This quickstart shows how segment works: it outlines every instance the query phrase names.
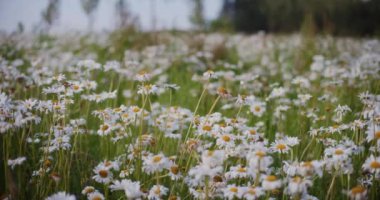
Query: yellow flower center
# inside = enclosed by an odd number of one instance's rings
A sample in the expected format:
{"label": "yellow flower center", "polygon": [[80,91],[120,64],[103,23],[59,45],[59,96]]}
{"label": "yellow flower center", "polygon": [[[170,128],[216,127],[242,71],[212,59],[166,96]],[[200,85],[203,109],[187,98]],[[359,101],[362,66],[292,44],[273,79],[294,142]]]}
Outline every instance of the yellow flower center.
{"label": "yellow flower center", "polygon": [[174,165],[170,167],[170,171],[174,174],[177,175],[179,171],[179,170],[178,166]]}
{"label": "yellow flower center", "polygon": [[153,162],[156,163],[160,162],[162,158],[160,155],[157,155],[153,157]]}
{"label": "yellow flower center", "polygon": [[261,107],[259,106],[255,106],[254,108],[255,112],[260,112],[261,111]]}
{"label": "yellow flower center", "polygon": [[230,136],[226,135],[223,135],[222,138],[222,140],[226,141],[224,142],[229,142],[231,140]]}
{"label": "yellow flower center", "polygon": [[229,190],[234,193],[237,193],[238,192],[238,188],[236,187],[231,187]]}
{"label": "yellow flower center", "polygon": [[106,170],[100,170],[99,173],[100,177],[104,178],[108,177],[108,171]]}
{"label": "yellow flower center", "polygon": [[109,126],[107,125],[103,125],[101,128],[102,131],[105,131],[109,129]]}
{"label": "yellow flower center", "polygon": [[354,195],[360,194],[365,192],[366,190],[363,186],[359,185],[357,186],[355,186],[355,187],[351,189],[351,193]]}
{"label": "yellow flower center", "polygon": [[252,129],[248,132],[252,135],[255,135],[257,133],[256,130]]}
{"label": "yellow flower center", "polygon": [[248,194],[255,195],[256,193],[255,189],[254,188],[250,188],[247,192]]}
{"label": "yellow flower center", "polygon": [[119,108],[115,108],[114,110],[115,112],[119,112],[123,109]]}
{"label": "yellow flower center", "polygon": [[134,107],[133,110],[133,112],[137,113],[138,112],[141,110],[137,107]]}
{"label": "yellow flower center", "polygon": [[272,182],[277,180],[277,177],[273,175],[270,175],[266,177],[266,180]]}
{"label": "yellow flower center", "polygon": [[375,136],[374,134],[375,138],[376,139],[380,139],[380,131],[375,132]]}
{"label": "yellow flower center", "polygon": [[336,149],[335,152],[336,155],[340,155],[344,154],[344,151],[340,149]]}
{"label": "yellow flower center", "polygon": [[228,92],[225,88],[221,87],[219,87],[217,91],[218,91],[218,94],[223,95],[227,95],[228,93]]}
{"label": "yellow flower center", "polygon": [[370,163],[370,167],[376,169],[380,169],[380,162],[374,161]]}
{"label": "yellow flower center", "polygon": [[213,150],[209,150],[207,154],[209,156],[213,156],[214,155],[214,151]]}
{"label": "yellow flower center", "polygon": [[280,150],[285,150],[286,149],[286,145],[281,143],[279,144],[278,145],[277,143],[276,148]]}
{"label": "yellow flower center", "polygon": [[106,161],[105,164],[106,167],[108,167],[112,165],[113,164],[109,161]]}
{"label": "yellow flower center", "polygon": [[85,189],[85,193],[91,193],[95,191],[95,189],[91,187]]}
{"label": "yellow flower center", "polygon": [[144,75],[148,73],[144,70],[140,71],[138,74],[140,75]]}
{"label": "yellow flower center", "polygon": [[261,158],[265,156],[266,155],[265,152],[261,151],[258,151],[254,154],[257,156]]}
{"label": "yellow flower center", "polygon": [[236,170],[241,173],[247,172],[246,171],[246,169],[242,167],[240,167]]}
{"label": "yellow flower center", "polygon": [[217,175],[213,177],[213,181],[216,182],[223,182],[223,178],[220,176]]}
{"label": "yellow flower center", "polygon": [[91,199],[93,200],[101,200],[103,199],[99,196],[96,196]]}
{"label": "yellow flower center", "polygon": [[312,167],[312,162],[310,161],[306,161],[308,162],[304,162],[302,165],[303,167],[310,168]]}
{"label": "yellow flower center", "polygon": [[73,88],[75,90],[79,90],[80,87],[78,85],[74,85]]}
{"label": "yellow flower center", "polygon": [[296,183],[300,183],[301,182],[301,178],[298,176],[296,176],[291,180]]}
{"label": "yellow flower center", "polygon": [[205,131],[211,131],[212,127],[211,129],[211,126],[206,125],[202,127],[202,130]]}

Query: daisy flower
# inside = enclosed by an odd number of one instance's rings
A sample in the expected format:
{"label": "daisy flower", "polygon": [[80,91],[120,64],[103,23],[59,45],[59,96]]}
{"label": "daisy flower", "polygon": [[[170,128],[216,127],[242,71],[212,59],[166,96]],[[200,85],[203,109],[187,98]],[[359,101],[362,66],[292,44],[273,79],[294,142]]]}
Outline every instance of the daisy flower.
{"label": "daisy flower", "polygon": [[136,75],[135,79],[140,82],[145,82],[150,80],[151,78],[151,74],[150,74],[146,71],[143,70],[138,73]]}
{"label": "daisy flower", "polygon": [[18,157],[18,158],[11,160],[13,159],[8,159],[8,162],[7,163],[9,167],[10,165],[11,169],[14,169],[15,166],[20,165],[24,162],[26,161],[26,157]]}
{"label": "daisy flower", "polygon": [[143,159],[143,168],[146,173],[151,174],[156,172],[160,172],[164,169],[168,168],[170,164],[169,160],[168,158],[163,155],[165,154],[159,153],[161,154],[154,155],[150,155]]}
{"label": "daisy flower", "polygon": [[87,195],[88,200],[105,200],[105,198],[103,194],[97,191],[90,193]]}
{"label": "daisy flower", "polygon": [[233,147],[235,143],[234,144],[235,136],[231,134],[221,134],[218,138],[216,142],[217,145],[221,147]]}
{"label": "daisy flower", "polygon": [[177,180],[181,178],[182,176],[180,171],[179,166],[173,163],[173,165],[172,163],[169,169],[169,176],[170,176],[172,180]]}
{"label": "daisy flower", "polygon": [[345,193],[351,198],[349,199],[356,200],[362,200],[367,199],[367,195],[368,191],[365,187],[361,185],[358,185],[352,188],[348,191]]}
{"label": "daisy flower", "polygon": [[134,182],[130,180],[126,179],[122,179],[124,180],[118,181],[119,180],[114,181],[112,185],[111,184],[110,189],[114,191],[117,190],[124,190],[125,194],[125,196],[129,199],[135,199],[140,198],[143,194],[141,191],[140,186],[140,182]]}
{"label": "daisy flower", "polygon": [[235,198],[235,197],[238,198],[242,198],[243,194],[243,189],[233,184],[234,185],[229,185],[224,189],[223,190],[224,197],[228,199],[232,199],[231,200]]}
{"label": "daisy flower", "polygon": [[373,156],[375,155],[370,155],[370,157],[368,157],[362,167],[363,169],[364,170],[369,172],[373,174],[375,174],[376,177],[380,177],[380,156],[378,157]]}
{"label": "daisy flower", "polygon": [[225,157],[225,152],[222,150],[207,150],[202,153],[202,163],[208,166],[213,167],[222,165],[224,161]]}
{"label": "daisy flower", "polygon": [[248,200],[253,200],[258,199],[265,194],[265,193],[261,187],[256,187],[250,186],[245,188],[244,187],[244,192],[243,197]]}
{"label": "daisy flower", "polygon": [[263,115],[266,110],[265,103],[263,102],[258,101],[254,101],[254,102],[250,104],[250,110],[255,116],[260,117]]}
{"label": "daisy flower", "polygon": [[149,192],[148,199],[153,200],[161,199],[161,197],[167,195],[167,194],[169,190],[169,189],[161,185],[154,185],[150,190]]}
{"label": "daisy flower", "polygon": [[236,165],[238,166],[232,166],[230,169],[230,171],[225,173],[226,178],[229,179],[242,178],[246,178],[248,176],[247,169],[246,167],[242,167],[241,165]]}
{"label": "daisy flower", "polygon": [[52,195],[46,198],[45,200],[76,200],[76,197],[74,195],[68,194],[65,192],[59,192],[57,193]]}
{"label": "daisy flower", "polygon": [[378,125],[371,123],[371,125],[369,125],[367,130],[366,133],[367,137],[366,135],[366,140],[369,142],[374,141],[372,140],[376,141],[379,146],[380,142],[380,125]]}
{"label": "daisy flower", "polygon": [[93,178],[96,182],[101,183],[107,184],[110,183],[113,177],[113,175],[111,171],[110,172],[110,168],[103,165],[99,165],[93,170],[96,176],[93,176]]}
{"label": "daisy flower", "polygon": [[217,76],[214,71],[210,70],[207,71],[203,73],[203,77],[207,79],[213,79],[217,78]]}
{"label": "daisy flower", "polygon": [[275,190],[281,188],[282,184],[282,181],[279,179],[274,175],[267,175],[263,176],[262,186],[264,190]]}
{"label": "daisy flower", "polygon": [[98,135],[102,136],[107,135],[111,133],[112,129],[110,124],[105,123],[103,124],[102,124],[97,132]]}
{"label": "daisy flower", "polygon": [[290,148],[288,144],[287,141],[281,140],[277,140],[271,145],[271,149],[273,152],[284,153],[289,153],[287,152],[291,149]]}
{"label": "daisy flower", "polygon": [[94,187],[92,186],[86,186],[82,191],[81,193],[84,195],[87,195],[96,191]]}
{"label": "daisy flower", "polygon": [[296,176],[291,178],[290,179],[288,183],[288,187],[287,185],[286,191],[287,193],[293,196],[302,194],[306,194],[307,193],[307,189],[312,186],[312,182],[310,180],[303,178],[300,177],[300,176]]}

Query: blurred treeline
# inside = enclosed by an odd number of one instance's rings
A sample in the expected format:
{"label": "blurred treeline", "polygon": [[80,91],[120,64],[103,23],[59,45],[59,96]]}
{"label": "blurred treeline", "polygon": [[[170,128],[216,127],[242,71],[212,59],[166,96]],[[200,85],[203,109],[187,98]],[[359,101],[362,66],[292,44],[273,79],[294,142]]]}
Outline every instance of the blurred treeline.
{"label": "blurred treeline", "polygon": [[[290,33],[300,31],[307,34],[324,34],[358,36],[380,36],[380,0],[223,0],[223,4],[219,18],[210,22],[205,19],[204,0],[188,0],[192,9],[190,17],[194,30],[207,31],[219,31],[244,32],[249,33],[261,31],[280,33]],[[129,9],[128,0],[117,0],[115,3],[115,16],[116,28],[121,29],[135,29],[138,25],[138,19]],[[65,2],[61,0],[49,0],[46,8],[42,13],[42,30],[46,32],[52,27],[59,17],[60,4]],[[94,14],[98,6],[100,0],[80,0],[83,11],[88,18],[88,29],[91,31],[94,23]],[[156,15],[152,12],[152,30],[155,31]],[[149,0],[152,8],[156,5],[156,0]],[[20,29],[24,28],[20,25]]]}
{"label": "blurred treeline", "polygon": [[220,18],[211,24],[212,29],[230,29],[242,32],[254,32],[262,30],[269,32],[275,32],[286,33],[290,32],[303,31],[311,33],[325,33],[337,35],[355,35],[359,36],[374,35],[380,35],[380,0],[224,0],[224,4]]}

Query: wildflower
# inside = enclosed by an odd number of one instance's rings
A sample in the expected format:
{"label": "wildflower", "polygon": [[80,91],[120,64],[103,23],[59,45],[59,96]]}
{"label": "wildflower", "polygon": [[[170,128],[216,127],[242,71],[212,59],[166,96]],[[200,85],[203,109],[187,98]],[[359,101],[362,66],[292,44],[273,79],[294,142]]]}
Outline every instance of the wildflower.
{"label": "wildflower", "polygon": [[223,164],[225,157],[225,152],[222,150],[207,150],[202,153],[202,163],[208,166],[213,167],[218,166]]}
{"label": "wildflower", "polygon": [[108,61],[104,66],[104,71],[106,72],[111,70],[116,71],[116,72],[120,70],[120,63],[116,61]]}
{"label": "wildflower", "polygon": [[150,80],[151,78],[151,74],[150,74],[146,71],[142,70],[144,71],[140,71],[136,76],[136,80],[140,82],[145,82]]}
{"label": "wildflower", "polygon": [[94,187],[92,186],[86,186],[82,191],[81,193],[84,195],[87,195],[96,191]]}
{"label": "wildflower", "polygon": [[93,192],[88,194],[88,200],[105,200],[105,198],[103,194],[97,191],[95,191]]}
{"label": "wildflower", "polygon": [[113,175],[109,168],[103,165],[99,165],[93,170],[96,176],[93,176],[93,178],[96,182],[101,183],[107,184],[110,183],[113,177]]}
{"label": "wildflower", "polygon": [[233,147],[234,145],[235,136],[231,134],[221,134],[218,138],[216,142],[217,142],[217,146],[218,145],[221,147]]}
{"label": "wildflower", "polygon": [[341,122],[343,118],[343,117],[347,112],[351,112],[351,109],[346,105],[340,106],[342,105],[338,105],[336,109],[335,110],[336,116],[336,120],[337,122]]}
{"label": "wildflower", "polygon": [[277,87],[279,88],[274,88],[268,97],[268,100],[275,98],[282,97],[285,95],[286,91],[286,89],[282,87]]}
{"label": "wildflower", "polygon": [[347,195],[351,198],[349,199],[358,200],[362,200],[367,199],[367,194],[368,190],[363,186],[362,185],[358,185],[352,188],[348,191],[347,190]]}
{"label": "wildflower", "polygon": [[266,111],[265,104],[264,102],[256,101],[250,104],[250,111],[256,116],[261,117],[264,113]]}
{"label": "wildflower", "polygon": [[227,98],[231,96],[231,94],[227,91],[228,90],[223,87],[219,87],[217,90],[217,94],[221,97],[223,98]]}
{"label": "wildflower", "polygon": [[290,149],[289,144],[288,146],[288,142],[281,140],[276,140],[273,144],[272,142],[271,149],[272,151],[280,153],[287,153]]}
{"label": "wildflower", "polygon": [[143,164],[143,168],[146,173],[151,174],[156,172],[160,172],[164,169],[168,168],[170,163],[168,158],[163,155],[165,154],[159,153],[161,154],[147,156],[144,160]]}
{"label": "wildflower", "polygon": [[376,141],[377,144],[380,144],[380,125],[372,124],[370,125],[369,125],[367,130],[366,133],[367,137],[366,135],[366,139],[368,142],[375,141]]}
{"label": "wildflower", "polygon": [[265,194],[265,193],[261,187],[257,187],[249,186],[250,187],[246,187],[242,190],[244,191],[243,197],[248,200],[253,200],[258,199]]}
{"label": "wildflower", "polygon": [[307,189],[312,186],[312,182],[310,180],[303,178],[299,176],[291,177],[288,183],[288,187],[287,185],[286,191],[287,193],[293,196],[302,194],[306,194],[307,193]]}
{"label": "wildflower", "polygon": [[46,198],[45,200],[76,200],[75,196],[73,195],[68,194],[65,192],[59,192],[57,193],[52,195]]}
{"label": "wildflower", "polygon": [[238,198],[242,198],[243,192],[243,190],[239,187],[238,187],[235,185],[229,185],[223,190],[224,196],[225,198],[230,199],[234,199],[235,197]]}
{"label": "wildflower", "polygon": [[217,78],[217,76],[214,71],[210,70],[207,71],[203,73],[203,77],[205,77],[207,79],[213,79]]}
{"label": "wildflower", "polygon": [[248,177],[247,168],[245,167],[240,166],[242,165],[238,165],[236,166],[232,166],[230,169],[230,171],[225,173],[225,175],[227,179],[244,178]]}
{"label": "wildflower", "polygon": [[363,170],[367,171],[373,174],[378,178],[380,178],[380,156],[378,157],[376,157],[372,155],[369,156],[371,157],[368,157],[362,167],[363,167]]}
{"label": "wildflower", "polygon": [[169,176],[170,176],[172,180],[177,180],[181,178],[182,177],[181,174],[179,166],[173,163],[172,164],[169,169]]}
{"label": "wildflower", "polygon": [[140,182],[134,182],[130,180],[126,179],[122,179],[124,180],[118,181],[119,180],[114,181],[112,185],[110,186],[111,190],[115,191],[116,190],[124,190],[125,194],[125,196],[129,199],[135,199],[140,198],[143,194],[141,191],[140,186]]}
{"label": "wildflower", "polygon": [[169,189],[161,185],[154,185],[150,190],[149,192],[148,199],[152,200],[161,199],[161,197],[167,195],[167,194],[169,190]]}
{"label": "wildflower", "polygon": [[322,177],[323,173],[323,168],[324,164],[322,161],[314,160],[312,161],[305,161],[300,163],[299,172],[300,175],[305,176],[311,176],[315,174],[316,174],[320,177]]}
{"label": "wildflower", "polygon": [[8,166],[10,166],[12,170],[13,169],[14,169],[15,166],[20,165],[24,162],[26,161],[26,157],[18,157],[18,158],[11,160],[13,159],[9,159],[7,163],[8,163]]}
{"label": "wildflower", "polygon": [[263,176],[262,186],[264,190],[274,190],[279,189],[282,185],[282,181],[279,179],[274,175],[265,175],[267,176]]}
{"label": "wildflower", "polygon": [[102,102],[108,99],[112,99],[116,98],[116,94],[117,92],[116,90],[112,92],[103,92],[99,94],[82,95],[81,98],[87,100],[92,101],[96,101],[94,102],[98,103]]}
{"label": "wildflower", "polygon": [[83,61],[79,61],[77,64],[77,66],[82,67],[86,69],[91,70],[99,69],[101,68],[101,64],[94,62],[96,61],[90,60],[81,60]]}
{"label": "wildflower", "polygon": [[150,84],[145,84],[140,86],[139,87],[139,88],[137,92],[138,94],[142,94],[146,95],[151,94],[156,94],[158,90],[158,87],[156,85]]}
{"label": "wildflower", "polygon": [[104,124],[102,124],[97,132],[98,135],[102,136],[110,134],[112,130],[111,125],[110,125],[106,123]]}

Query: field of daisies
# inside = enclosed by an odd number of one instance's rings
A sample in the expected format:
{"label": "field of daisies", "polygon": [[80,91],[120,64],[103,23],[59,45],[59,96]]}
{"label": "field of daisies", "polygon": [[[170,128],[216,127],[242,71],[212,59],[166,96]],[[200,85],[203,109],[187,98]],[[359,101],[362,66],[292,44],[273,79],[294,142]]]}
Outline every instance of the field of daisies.
{"label": "field of daisies", "polygon": [[308,37],[300,35],[270,35],[261,33],[253,35],[228,34],[150,33],[129,33],[120,31],[100,34],[30,35],[21,34],[0,36],[0,144],[1,148],[0,185],[1,199],[93,200],[114,199],[171,199],[266,199],[312,200],[317,199],[380,199],[380,41],[376,39],[340,38],[325,36]]}

